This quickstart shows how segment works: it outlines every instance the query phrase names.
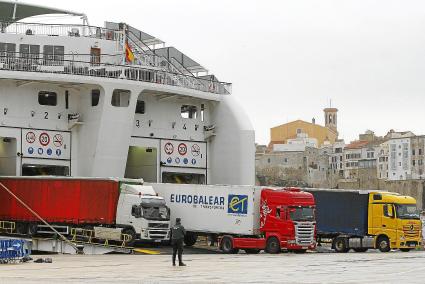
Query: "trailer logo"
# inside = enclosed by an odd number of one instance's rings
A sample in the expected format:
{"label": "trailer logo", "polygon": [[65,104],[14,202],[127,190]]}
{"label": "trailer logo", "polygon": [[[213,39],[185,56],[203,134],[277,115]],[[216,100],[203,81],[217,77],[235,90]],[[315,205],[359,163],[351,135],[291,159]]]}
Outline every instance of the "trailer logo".
{"label": "trailer logo", "polygon": [[248,204],[248,196],[246,195],[229,195],[228,198],[228,213],[235,214],[247,214]]}

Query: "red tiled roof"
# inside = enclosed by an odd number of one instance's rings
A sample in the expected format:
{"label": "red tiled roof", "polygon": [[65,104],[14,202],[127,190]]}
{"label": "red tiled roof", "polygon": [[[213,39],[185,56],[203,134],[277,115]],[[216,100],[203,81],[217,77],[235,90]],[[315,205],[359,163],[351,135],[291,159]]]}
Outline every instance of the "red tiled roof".
{"label": "red tiled roof", "polygon": [[371,142],[368,141],[360,140],[358,141],[353,141],[344,148],[349,149],[358,149],[362,148],[366,146]]}

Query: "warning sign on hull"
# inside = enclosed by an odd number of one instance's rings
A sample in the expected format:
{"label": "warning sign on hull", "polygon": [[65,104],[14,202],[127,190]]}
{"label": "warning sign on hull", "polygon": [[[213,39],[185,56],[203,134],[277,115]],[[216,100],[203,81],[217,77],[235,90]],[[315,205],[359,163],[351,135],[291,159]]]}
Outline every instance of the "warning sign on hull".
{"label": "warning sign on hull", "polygon": [[206,148],[207,146],[205,142],[195,142],[168,140],[161,140],[161,161],[164,166],[188,167],[195,168],[206,168]]}
{"label": "warning sign on hull", "polygon": [[22,129],[22,151],[23,157],[34,158],[41,158],[54,159],[69,160],[71,155],[70,154],[70,142],[71,136],[69,132],[53,131],[44,130],[28,129]]}

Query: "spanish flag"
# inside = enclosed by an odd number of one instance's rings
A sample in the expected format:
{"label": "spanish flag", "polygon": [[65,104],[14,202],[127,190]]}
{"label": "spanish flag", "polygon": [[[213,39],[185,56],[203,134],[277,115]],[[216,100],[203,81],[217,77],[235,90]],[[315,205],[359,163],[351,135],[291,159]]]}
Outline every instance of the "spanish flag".
{"label": "spanish flag", "polygon": [[127,41],[125,45],[125,50],[126,62],[128,63],[132,63],[134,60],[134,55]]}

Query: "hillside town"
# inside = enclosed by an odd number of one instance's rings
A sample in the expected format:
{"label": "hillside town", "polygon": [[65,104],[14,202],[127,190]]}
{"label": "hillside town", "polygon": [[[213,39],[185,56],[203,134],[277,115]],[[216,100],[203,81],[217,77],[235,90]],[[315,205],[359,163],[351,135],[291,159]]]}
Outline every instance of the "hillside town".
{"label": "hillside town", "polygon": [[296,120],[270,128],[270,143],[266,145],[256,145],[256,183],[262,185],[315,187],[322,188],[371,189],[380,189],[398,192],[415,196],[421,204],[425,183],[425,168],[424,163],[425,135],[418,135],[410,131],[396,131],[392,129],[382,136],[378,136],[371,130],[367,130],[354,141],[348,142],[338,138],[337,117],[338,109],[334,108],[324,108],[325,126],[317,124],[314,118],[309,122],[301,120]]}

